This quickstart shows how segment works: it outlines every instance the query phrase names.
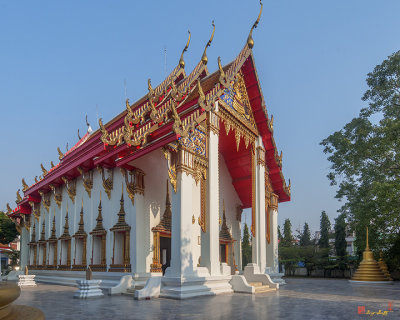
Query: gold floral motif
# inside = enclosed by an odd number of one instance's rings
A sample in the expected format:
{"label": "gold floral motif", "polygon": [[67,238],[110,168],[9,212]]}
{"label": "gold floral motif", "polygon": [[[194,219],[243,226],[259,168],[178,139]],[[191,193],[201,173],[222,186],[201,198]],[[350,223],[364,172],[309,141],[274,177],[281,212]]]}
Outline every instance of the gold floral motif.
{"label": "gold floral motif", "polygon": [[91,198],[91,191],[93,187],[93,172],[92,170],[86,173],[84,171],[81,167],[78,166],[77,169],[81,175],[82,177],[83,185],[85,189],[88,194],[89,198]]}
{"label": "gold floral motif", "polygon": [[113,189],[113,171],[112,169],[108,169],[109,176],[107,178],[105,177],[104,168],[100,166],[97,167],[97,168],[102,177],[103,185],[103,187],[109,199],[111,199],[111,192]]}
{"label": "gold floral motif", "polygon": [[76,180],[68,180],[66,177],[62,177],[62,179],[65,184],[67,192],[72,202],[75,203],[76,189]]}

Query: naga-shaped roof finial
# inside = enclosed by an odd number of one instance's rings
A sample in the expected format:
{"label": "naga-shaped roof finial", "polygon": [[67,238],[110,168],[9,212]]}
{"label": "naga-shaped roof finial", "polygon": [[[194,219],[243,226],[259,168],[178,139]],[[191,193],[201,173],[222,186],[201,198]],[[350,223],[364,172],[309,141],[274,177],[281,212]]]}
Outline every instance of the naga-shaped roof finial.
{"label": "naga-shaped roof finial", "polygon": [[212,43],[215,31],[215,27],[214,20],[212,22],[213,29],[212,34],[208,42],[207,43],[203,53],[202,59],[201,59],[204,65],[206,65],[208,61],[208,58],[206,52],[207,49],[211,44]]}
{"label": "naga-shaped roof finial", "polygon": [[186,44],[186,45],[183,50],[180,58],[179,63],[180,67],[183,68],[185,67],[185,62],[183,56],[184,56],[184,52],[186,52],[189,46],[191,38],[191,34],[189,30],[188,31],[189,36]]}
{"label": "naga-shaped roof finial", "polygon": [[23,179],[22,177],[22,181],[23,189],[21,190],[26,191],[29,187],[25,181],[24,177]]}
{"label": "naga-shaped roof finial", "polygon": [[254,44],[254,39],[253,41],[252,35],[253,29],[257,28],[259,22],[261,17],[263,6],[262,1],[260,0],[260,4],[261,6],[259,14],[257,19],[253,25],[250,31],[247,41],[248,46],[250,49],[253,48]]}

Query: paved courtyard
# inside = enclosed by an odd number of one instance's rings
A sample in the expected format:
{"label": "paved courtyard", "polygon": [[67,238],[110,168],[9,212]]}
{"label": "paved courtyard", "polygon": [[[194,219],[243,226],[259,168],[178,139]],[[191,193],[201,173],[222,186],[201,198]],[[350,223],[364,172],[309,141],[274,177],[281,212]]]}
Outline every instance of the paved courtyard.
{"label": "paved courtyard", "polygon": [[[183,301],[166,299],[158,299],[139,301],[133,300],[132,296],[106,296],[100,299],[92,300],[83,300],[73,299],[73,293],[77,288],[53,285],[40,284],[35,288],[24,288],[19,299],[14,303],[28,305],[40,308],[45,314],[47,320],[84,319],[228,319],[357,319],[400,319],[400,282],[392,285],[352,285],[347,280],[321,279],[287,279],[287,285],[282,287],[278,292],[260,294],[255,296],[244,294],[234,294],[197,298]],[[358,315],[358,307],[365,306],[365,311],[376,312],[388,310],[390,302],[393,310],[386,315]]]}

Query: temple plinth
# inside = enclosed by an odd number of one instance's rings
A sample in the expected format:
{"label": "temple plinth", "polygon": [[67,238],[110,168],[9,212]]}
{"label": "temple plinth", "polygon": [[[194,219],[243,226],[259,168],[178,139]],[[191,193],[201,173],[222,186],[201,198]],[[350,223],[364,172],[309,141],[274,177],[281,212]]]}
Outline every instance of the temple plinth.
{"label": "temple plinth", "polygon": [[354,275],[351,279],[351,281],[368,282],[380,282],[389,281],[389,279],[384,273],[376,260],[374,259],[373,252],[370,250],[368,242],[368,227],[365,235],[367,235],[366,248],[363,254],[363,258],[359,266],[359,267]]}

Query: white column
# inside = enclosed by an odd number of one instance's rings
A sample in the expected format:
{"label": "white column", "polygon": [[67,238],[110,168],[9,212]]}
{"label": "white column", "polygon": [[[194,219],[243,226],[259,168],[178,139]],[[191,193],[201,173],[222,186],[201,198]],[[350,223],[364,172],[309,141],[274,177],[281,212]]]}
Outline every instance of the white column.
{"label": "white column", "polygon": [[130,255],[132,270],[135,273],[146,273],[146,242],[146,236],[149,232],[145,222],[149,219],[145,215],[150,213],[145,211],[144,206],[144,196],[138,193],[135,196],[134,209],[134,213],[132,216],[133,220],[130,237]]}
{"label": "white column", "polygon": [[270,243],[268,244],[266,249],[267,267],[269,267],[271,272],[275,273],[279,273],[278,256],[278,236],[277,229],[278,227],[277,222],[277,218],[278,212],[277,208],[271,208],[269,209],[270,215]]}
{"label": "white column", "polygon": [[201,244],[201,265],[207,267],[211,276],[220,275],[219,248],[219,165],[219,119],[214,113],[210,113],[209,117],[208,132],[208,171],[207,175],[206,216],[206,232],[202,233]]}
{"label": "white column", "polygon": [[20,264],[21,270],[24,270],[25,266],[27,266],[29,263],[28,258],[29,260],[29,249],[28,242],[30,241],[29,237],[30,235],[28,230],[26,230],[26,228],[21,226],[21,230],[20,245]]}
{"label": "white column", "polygon": [[261,137],[256,138],[256,153],[254,158],[255,164],[255,229],[256,233],[252,243],[253,249],[253,263],[256,263],[259,267],[261,272],[265,271],[266,263],[266,241],[265,202],[265,148],[264,150]]}
{"label": "white column", "polygon": [[[192,175],[186,173],[181,170],[178,170],[177,175],[177,192],[172,192],[172,202],[171,200],[172,208],[171,256],[171,266],[167,269],[166,276],[171,277],[178,277],[182,278],[188,276],[192,276],[194,273],[194,264],[192,254],[192,245],[191,240],[192,236],[191,232],[192,226],[192,220],[193,182],[194,180]],[[181,149],[179,152],[184,153]]]}

